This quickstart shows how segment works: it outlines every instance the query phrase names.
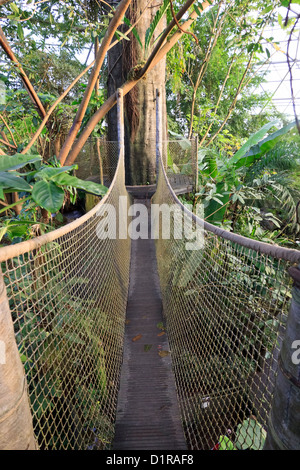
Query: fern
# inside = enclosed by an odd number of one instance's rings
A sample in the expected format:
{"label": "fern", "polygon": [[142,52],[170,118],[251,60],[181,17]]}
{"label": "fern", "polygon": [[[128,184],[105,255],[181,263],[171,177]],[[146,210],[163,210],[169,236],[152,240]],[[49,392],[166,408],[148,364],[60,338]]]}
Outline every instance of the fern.
{"label": "fern", "polygon": [[299,231],[300,227],[297,220],[297,210],[295,202],[293,197],[291,193],[287,188],[282,185],[278,183],[274,183],[266,188],[268,192],[279,204],[280,211],[284,216],[286,223],[290,227],[291,231],[297,234]]}
{"label": "fern", "polygon": [[252,166],[247,172],[245,180],[248,183],[252,182],[254,178],[257,178],[257,175],[260,175],[264,172],[269,171],[276,172],[279,177],[280,172],[284,178],[284,173],[294,171],[299,168],[299,142],[292,142],[288,143],[284,142],[280,142],[270,151],[261,159]]}
{"label": "fern", "polygon": [[168,9],[170,4],[168,0],[164,0],[163,4],[161,6],[157,12],[149,28],[147,29],[145,37],[145,51],[147,51],[156,28],[158,25],[160,21]]}
{"label": "fern", "polygon": [[[143,49],[143,46],[139,35],[136,29],[137,28],[132,28],[132,32],[135,37],[137,40],[141,48]],[[130,28],[132,27],[131,23],[128,18],[124,17],[124,23]]]}

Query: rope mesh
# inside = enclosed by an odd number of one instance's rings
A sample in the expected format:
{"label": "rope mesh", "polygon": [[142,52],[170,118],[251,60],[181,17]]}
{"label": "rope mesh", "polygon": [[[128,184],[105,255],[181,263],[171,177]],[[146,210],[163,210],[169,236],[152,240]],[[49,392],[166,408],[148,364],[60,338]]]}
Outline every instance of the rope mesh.
{"label": "rope mesh", "polygon": [[[109,186],[114,176],[118,162],[118,141],[108,141],[103,138],[95,139],[97,138],[89,138],[79,153],[76,159],[76,163],[78,166],[78,170],[76,170],[76,176],[82,179],[88,179],[91,177],[98,177],[100,181],[102,175],[105,186]],[[76,145],[75,141],[74,145]]]}
{"label": "rope mesh", "polygon": [[[78,221],[43,237],[16,245],[13,256],[6,256],[6,249],[1,249],[0,258],[18,345],[26,376],[36,438],[40,449],[110,449],[112,444],[121,366],[130,259],[130,239],[98,239],[97,227],[101,219],[99,209],[105,202],[118,209],[120,196],[128,197],[124,184],[124,162],[122,157],[108,193],[97,207]],[[291,287],[286,270],[292,262],[283,257],[236,242],[205,225],[203,231],[204,246],[196,251],[187,249],[188,236],[183,237],[174,215],[169,237],[164,238],[161,227],[156,241],[157,259],[165,318],[185,436],[189,449],[210,449],[221,443],[229,445],[229,441],[242,448],[260,448],[267,425],[278,366],[279,353],[285,330]],[[159,181],[153,203],[170,207],[175,204],[179,211],[186,213],[174,193],[164,170],[160,165]],[[199,229],[199,219],[188,217],[192,229]],[[117,217],[117,225],[122,224],[117,210],[107,217]]]}
{"label": "rope mesh", "polygon": [[[122,360],[124,326],[129,278],[130,240],[98,239],[97,226],[102,216],[98,212],[104,199],[85,218],[83,223],[77,223],[76,227],[66,226],[63,234],[46,243],[37,243],[35,248],[1,262],[14,325],[17,343],[26,374],[36,439],[41,449],[109,449],[113,437],[120,369]],[[104,202],[118,207],[119,196],[127,196],[124,184],[124,164],[121,158],[115,178]]]}
{"label": "rope mesh", "polygon": [[173,189],[175,189],[181,186],[188,188],[192,193],[195,182],[195,177],[197,170],[197,141],[194,139],[183,139],[181,140],[170,140],[163,143],[163,149],[166,147],[166,150],[162,150],[164,155],[165,152],[167,156],[164,160],[165,169],[170,183]]}
{"label": "rope mesh", "polygon": [[188,175],[194,177],[196,169],[197,159],[197,141],[194,139],[183,139],[179,140],[170,140],[166,142],[167,146],[167,157],[165,162],[165,166],[167,170],[167,174],[176,174],[180,173],[184,175]]}
{"label": "rope mesh", "polygon": [[[187,250],[186,245],[190,240],[181,236],[182,228],[174,214],[169,238],[163,239],[161,224],[156,242],[157,258],[166,327],[168,332],[179,401],[186,440],[190,449],[202,450],[234,446],[257,449],[262,447],[276,378],[278,356],[284,333],[290,297],[290,283],[287,273],[289,262],[260,252],[221,237],[202,226],[203,246],[197,250]],[[176,206],[179,211],[185,212],[174,193],[161,165],[157,190],[152,203]],[[193,230],[199,229],[199,222],[187,215]]]}

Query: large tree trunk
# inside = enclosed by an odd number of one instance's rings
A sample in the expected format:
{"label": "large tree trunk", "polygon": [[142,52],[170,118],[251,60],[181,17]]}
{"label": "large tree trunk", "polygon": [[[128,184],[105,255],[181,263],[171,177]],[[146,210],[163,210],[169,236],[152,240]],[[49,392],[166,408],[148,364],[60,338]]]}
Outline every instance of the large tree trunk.
{"label": "large tree trunk", "polygon": [[0,272],[0,450],[35,450],[37,447],[34,436],[33,430],[32,419],[27,392],[27,385],[23,368],[15,339],[13,324],[9,307],[9,303],[6,294],[6,290],[2,272]]}
{"label": "large tree trunk", "polygon": [[[167,140],[166,100],[165,91],[165,59],[163,59],[125,97],[125,151],[126,185],[155,184],[155,145],[156,131],[155,127],[156,105],[156,88],[161,91],[163,107],[162,117],[163,141]],[[129,41],[121,41],[108,52],[108,96],[112,95],[124,82],[133,69],[143,63],[147,57],[144,50],[131,32]],[[145,44],[145,36],[147,29],[152,22],[156,12],[162,3],[155,3],[155,6],[147,6],[150,0],[134,0],[127,12],[127,16],[133,25],[143,11],[143,16],[136,26],[137,31],[143,45]],[[108,140],[117,140],[117,131],[116,106],[108,114]],[[152,42],[159,36],[166,26],[163,18],[155,30]]]}

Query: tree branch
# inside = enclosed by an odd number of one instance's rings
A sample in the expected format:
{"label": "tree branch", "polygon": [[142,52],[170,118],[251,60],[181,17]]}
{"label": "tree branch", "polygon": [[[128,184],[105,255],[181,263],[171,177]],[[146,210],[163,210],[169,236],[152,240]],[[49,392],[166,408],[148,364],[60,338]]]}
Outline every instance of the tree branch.
{"label": "tree branch", "polygon": [[[167,37],[176,25],[175,21],[170,22],[144,66],[134,79],[132,79],[126,82],[120,87],[123,91],[123,97],[145,76],[145,74],[149,71],[169,52],[179,39],[183,32],[187,31],[198,15],[194,10],[187,21],[181,25],[181,30],[177,31],[169,38]],[[81,134],[76,144],[75,148],[73,148],[68,157],[62,164],[68,165],[74,162],[86,141],[97,124],[116,103],[116,95],[114,92],[89,120],[85,128]],[[195,0],[191,0],[185,4],[176,16],[178,21],[182,17]],[[211,5],[206,1],[202,4],[203,10]]]}
{"label": "tree branch", "polygon": [[[216,112],[219,106],[225,87],[228,80],[230,76],[231,69],[233,65],[235,56],[234,58],[234,55],[229,66],[224,82],[223,82],[221,90],[215,107],[213,112],[216,114]],[[210,130],[214,122],[213,120],[209,125],[200,142],[199,141],[199,146],[200,148],[209,133]]]}
{"label": "tree branch", "polygon": [[62,94],[51,106],[47,111],[45,116],[42,121],[39,127],[35,133],[31,140],[23,150],[21,153],[26,154],[30,149],[40,135],[44,128],[50,116],[54,110],[58,105],[65,97],[75,85],[85,74],[93,65],[94,61],[82,71]]}
{"label": "tree branch", "polygon": [[0,118],[4,124],[8,131],[10,135],[15,146],[16,148],[17,146],[17,145],[12,132],[6,121],[2,115],[0,113]]}
{"label": "tree branch", "polygon": [[178,28],[179,29],[183,32],[190,35],[194,38],[197,45],[198,45],[199,42],[198,39],[194,33],[189,31],[183,31],[179,22],[176,17],[174,9],[172,0],[169,0],[170,5],[171,9],[172,16]]}
{"label": "tree branch", "polygon": [[[73,81],[66,89],[63,93],[52,105],[47,111],[47,112],[39,127],[29,143],[27,145],[21,153],[23,154],[27,153],[39,137],[51,115],[54,110],[58,105],[67,95],[75,85],[87,72],[95,64],[95,60],[93,60]],[[141,13],[140,18],[139,16],[138,20],[123,34],[127,36],[132,30],[140,20],[142,16],[146,10],[146,7]],[[118,39],[110,44],[109,49],[115,46],[119,41]],[[92,45],[88,55],[89,57],[92,47]],[[149,4],[152,0],[149,1],[148,6]]]}
{"label": "tree branch", "polygon": [[[241,92],[249,82],[246,78],[247,75],[251,67],[251,66],[255,52],[254,50],[253,50],[250,55],[249,59],[237,89],[232,102],[228,110],[227,114],[216,133],[211,137],[209,141],[206,145],[206,147],[210,145],[212,143],[222,130],[230,117],[232,113],[235,108],[238,97]],[[266,24],[265,24],[257,41],[257,44],[259,44],[263,36],[263,33],[266,26]],[[272,11],[270,14],[271,15]]]}
{"label": "tree branch", "polygon": [[209,60],[214,49],[216,45],[218,39],[221,33],[223,24],[225,20],[227,13],[224,14],[216,31],[217,24],[221,11],[222,4],[223,2],[221,1],[218,6],[218,11],[217,9],[216,17],[213,24],[212,33],[206,53],[205,57],[196,80],[195,84],[193,84],[193,93],[192,97],[191,110],[190,125],[189,134],[188,138],[191,139],[193,130],[193,125],[195,108],[196,96],[197,91],[204,76],[208,66]]}
{"label": "tree branch", "polygon": [[4,140],[0,138],[0,143],[1,143],[9,147],[10,148],[17,149],[17,147],[15,145],[11,144],[6,140]]}
{"label": "tree branch", "polygon": [[40,100],[31,83],[21,65],[14,54],[7,40],[1,27],[0,28],[0,44],[6,54],[11,61],[15,64],[21,79],[24,85],[27,90],[32,101],[36,108],[39,115],[43,119],[46,113],[46,112]]}
{"label": "tree branch", "polygon": [[132,0],[122,0],[115,11],[114,17],[112,19],[107,30],[98,52],[93,70],[89,78],[88,84],[82,101],[75,117],[72,127],[59,155],[59,159],[62,165],[63,165],[74,142],[76,138],[86,111],[100,71],[109,46],[118,27],[122,21],[128,7]]}

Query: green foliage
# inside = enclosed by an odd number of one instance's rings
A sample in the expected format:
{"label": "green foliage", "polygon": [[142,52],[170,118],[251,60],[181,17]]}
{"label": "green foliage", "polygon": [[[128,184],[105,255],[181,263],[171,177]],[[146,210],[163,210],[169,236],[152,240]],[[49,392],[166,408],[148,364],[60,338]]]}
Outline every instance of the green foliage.
{"label": "green foliage", "polygon": [[[5,22],[4,29],[12,35],[17,35],[20,40],[25,39],[25,46],[36,43],[39,49],[49,37],[56,37],[60,45],[66,47],[74,48],[78,50],[83,47],[97,36],[102,36],[108,25],[108,21],[111,17],[113,13],[113,7],[110,12],[102,10],[98,3],[90,1],[84,3],[71,0],[67,2],[58,2],[51,0],[46,3],[36,4],[32,1],[27,1],[19,1],[17,6],[13,1],[2,7],[2,16]],[[26,24],[26,28],[22,26]]]}
{"label": "green foliage", "polygon": [[[36,436],[43,449],[45,443],[44,422],[48,422],[47,429],[52,431],[46,442],[48,448],[75,448],[78,444],[78,435],[84,435],[86,441],[81,444],[87,448],[94,445],[101,450],[113,439],[113,426],[106,412],[106,405],[110,398],[111,385],[109,381],[109,369],[106,364],[108,347],[98,336],[109,330],[110,326],[107,314],[99,306],[93,297],[81,298],[79,290],[84,289],[93,282],[92,269],[87,265],[75,276],[70,274],[67,267],[61,263],[63,255],[60,244],[53,242],[40,248],[30,259],[33,269],[28,270],[27,254],[21,261],[18,257],[13,260],[13,269],[10,274],[12,281],[23,280],[19,295],[11,299],[11,307],[16,325],[16,339],[29,386],[29,396],[31,403]],[[69,419],[72,418],[72,424],[60,425]],[[61,413],[62,408],[67,412]],[[99,444],[94,443],[95,438]]]}
{"label": "green foliage", "polygon": [[[270,97],[265,93],[258,93],[260,83],[265,81],[264,72],[254,73],[262,59],[261,54],[265,54],[266,60],[270,52],[262,43],[266,35],[257,42],[263,27],[277,20],[273,10],[277,3],[256,1],[254,2],[228,2],[221,10],[215,27],[216,43],[212,46],[214,22],[217,17],[219,3],[204,11],[193,24],[192,30],[199,40],[199,45],[187,35],[183,35],[179,42],[168,55],[167,60],[168,73],[167,90],[167,104],[170,120],[176,121],[180,118],[180,131],[186,135],[192,123],[193,134],[198,134],[200,139],[209,131],[203,142],[208,142],[218,131],[232,105],[238,87],[249,60],[249,52],[254,51],[251,66],[245,77],[245,84],[251,78],[246,87],[242,89],[226,124],[226,130],[238,140],[243,139],[261,127],[273,117],[279,114],[270,103]],[[191,106],[194,92],[196,93],[193,122],[191,123]],[[258,114],[255,109],[265,107],[264,113]],[[198,88],[197,81],[199,77]]]}
{"label": "green foliage", "polygon": [[296,126],[296,122],[290,123],[272,134],[267,136],[263,141],[261,139],[269,129],[273,127],[277,121],[266,124],[265,126],[252,136],[249,139],[246,143],[230,160],[231,163],[235,163],[237,169],[241,167],[247,167],[253,164],[256,160],[260,159],[268,152],[274,148],[278,141],[291,129]]}
{"label": "green foliage", "polygon": [[41,161],[41,157],[38,155],[31,155],[15,154],[14,156],[4,155],[0,155],[0,171],[3,172],[7,172],[19,169],[30,163],[34,163],[38,161]]}
{"label": "green foliage", "polygon": [[[0,197],[3,201],[5,193],[18,192],[24,196],[23,199],[1,209],[0,214],[19,204],[23,204],[29,201],[35,205],[35,209],[41,208],[53,214],[57,213],[62,207],[64,203],[66,192],[76,197],[76,190],[80,190],[94,194],[98,196],[103,196],[107,191],[106,187],[96,183],[82,180],[69,174],[72,170],[77,168],[77,165],[63,167],[46,164],[41,164],[41,157],[38,155],[30,155],[17,154],[13,156],[0,155]],[[19,220],[11,223],[3,219],[1,233],[2,237],[7,233],[11,239],[14,236],[19,237],[25,234],[32,221],[22,220],[23,213],[21,212]],[[16,171],[33,164],[40,167],[30,168],[29,171],[21,173]],[[28,213],[28,206],[26,210]]]}
{"label": "green foliage", "polygon": [[[215,151],[208,149],[200,149],[198,157],[199,165],[199,185],[201,189],[196,195],[197,200],[204,204],[206,220],[216,224],[222,223],[234,204],[236,213],[238,204],[244,207],[249,207],[249,201],[259,200],[266,200],[266,194],[262,193],[265,187],[274,194],[278,194],[279,186],[276,187],[274,181],[268,179],[262,187],[260,180],[255,183],[253,178],[252,182],[257,190],[258,186],[261,191],[255,192],[251,191],[251,185],[246,185],[246,176],[249,168],[261,161],[278,143],[289,131],[295,127],[295,122],[291,123],[272,133],[263,139],[266,133],[274,127],[275,122],[270,122],[254,133],[238,151],[234,155],[229,158]],[[294,220],[295,218],[295,205],[290,205],[291,198],[287,197],[287,189],[282,200],[291,207],[288,213],[289,218],[294,210]],[[253,233],[253,226],[248,235],[254,237],[258,235],[257,226]],[[253,218],[258,222],[258,215],[253,207],[251,209]],[[273,223],[277,224],[276,217],[273,215]],[[247,211],[242,214],[247,216]]]}
{"label": "green foliage", "polygon": [[265,442],[266,436],[266,432],[257,420],[252,418],[250,418],[245,420],[237,426],[237,428],[234,442],[228,437],[224,435],[220,436],[218,450],[262,450]]}
{"label": "green foliage", "polygon": [[256,450],[262,450],[266,437],[266,431],[262,427],[256,420],[252,419],[247,419],[242,423],[238,425],[236,436],[235,444],[238,449],[243,450],[247,449]]}
{"label": "green foliage", "polygon": [[168,0],[164,0],[162,4],[159,9],[158,9],[152,22],[150,26],[147,30],[145,34],[145,51],[147,51],[149,47],[154,34],[157,27],[159,23],[163,17],[170,6],[170,1]]}
{"label": "green foliage", "polygon": [[231,440],[225,435],[221,435],[219,441],[219,446],[218,450],[237,450]]}
{"label": "green foliage", "polygon": [[65,194],[63,189],[55,184],[55,182],[42,179],[44,180],[39,181],[35,183],[32,189],[32,197],[36,204],[46,210],[52,213],[57,213],[62,206],[64,201]]}

